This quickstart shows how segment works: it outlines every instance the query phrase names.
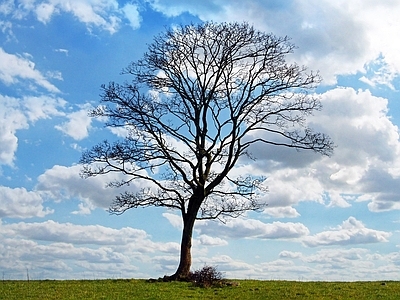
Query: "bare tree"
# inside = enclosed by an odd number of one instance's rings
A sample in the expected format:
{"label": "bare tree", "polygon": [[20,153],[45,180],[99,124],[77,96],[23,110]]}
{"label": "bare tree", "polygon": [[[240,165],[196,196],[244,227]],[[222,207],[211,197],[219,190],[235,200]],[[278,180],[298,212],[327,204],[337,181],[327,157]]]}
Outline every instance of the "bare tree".
{"label": "bare tree", "polygon": [[254,143],[261,143],[268,147],[278,146],[312,150],[327,156],[333,151],[333,143],[326,135],[314,132],[306,126],[306,117],[322,106],[312,91],[320,81],[319,73],[307,72],[306,68],[286,62],[286,56],[293,52],[294,46],[287,37],[278,37],[258,31],[246,23],[209,23],[191,25],[170,29],[155,38],[141,60],[132,63],[122,72],[132,76],[132,81],[119,84],[113,82],[102,86],[101,105],[90,113],[94,117],[107,117],[106,127],[125,127],[128,133],[125,139],[112,143],[105,141],[84,153],[81,159],[83,178],[114,172],[124,173],[124,179],[109,184],[114,187],[126,186],[133,181],[147,182],[146,188],[133,192],[127,187],[126,191],[115,198],[110,208],[111,213],[120,214],[131,208],[156,206],[179,210],[183,221],[180,262],[176,272],[170,279],[186,279],[190,271],[192,236],[195,221],[199,219],[223,219],[227,217],[237,217],[246,212],[262,209],[265,204],[260,199],[262,178],[250,175],[234,176],[232,171],[242,156],[251,156],[249,150]]}

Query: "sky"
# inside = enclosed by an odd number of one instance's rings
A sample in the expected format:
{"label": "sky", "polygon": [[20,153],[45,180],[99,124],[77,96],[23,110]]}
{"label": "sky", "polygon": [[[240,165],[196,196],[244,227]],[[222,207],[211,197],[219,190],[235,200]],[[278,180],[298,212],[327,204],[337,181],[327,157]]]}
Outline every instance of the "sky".
{"label": "sky", "polygon": [[204,0],[200,1],[166,0],[117,1],[113,0],[2,0],[0,4],[0,275],[5,279],[80,279],[160,277],[174,273],[178,264],[181,220],[177,212],[160,208],[131,209],[119,217],[106,212],[117,191],[105,185],[119,175],[81,179],[79,162],[82,152],[105,139],[115,139],[117,133],[105,128],[103,121],[89,118],[88,111],[98,105],[101,83],[129,81],[129,76],[119,74],[130,62],[140,59],[154,36],[172,26],[208,21],[223,22],[245,21],[262,31],[291,38],[297,49],[288,59],[320,72],[324,80],[317,89],[323,108],[308,119],[309,125],[331,137],[336,146],[333,156],[327,157],[310,152],[257,145],[251,152],[257,160],[236,170],[265,176],[269,192],[263,196],[269,206],[264,210],[222,223],[214,221],[196,222],[193,246],[193,269],[213,265],[227,277],[248,279],[352,281],[359,280],[400,280],[400,143],[399,138],[400,112],[400,43],[396,40],[400,31],[400,2],[393,0],[298,0],[278,1],[264,0],[242,1]]}

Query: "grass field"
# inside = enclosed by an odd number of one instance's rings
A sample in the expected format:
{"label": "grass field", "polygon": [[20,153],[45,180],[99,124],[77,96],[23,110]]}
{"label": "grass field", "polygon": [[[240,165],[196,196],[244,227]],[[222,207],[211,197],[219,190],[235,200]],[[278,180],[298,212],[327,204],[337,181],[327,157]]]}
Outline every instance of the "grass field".
{"label": "grass field", "polygon": [[177,282],[157,282],[151,283],[144,280],[80,280],[54,281],[50,280],[38,281],[6,281],[0,282],[0,299],[111,299],[166,299],[170,300],[177,299],[400,299],[400,282],[311,282],[277,281],[235,280],[238,286],[228,286],[216,288],[207,288],[195,287],[191,283]]}

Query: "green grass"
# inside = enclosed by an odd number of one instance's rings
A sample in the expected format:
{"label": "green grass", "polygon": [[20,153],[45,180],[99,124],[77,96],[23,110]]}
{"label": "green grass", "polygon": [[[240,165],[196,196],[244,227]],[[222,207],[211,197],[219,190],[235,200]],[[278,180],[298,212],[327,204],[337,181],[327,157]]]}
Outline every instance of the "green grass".
{"label": "green grass", "polygon": [[177,299],[400,299],[400,282],[389,281],[384,284],[380,282],[311,282],[277,281],[237,280],[238,286],[230,286],[215,288],[206,288],[194,287],[191,283],[179,282],[160,282],[150,283],[145,280],[80,280],[54,281],[50,280],[38,281],[10,281],[0,281],[0,299],[92,299],[166,299],[170,300]]}

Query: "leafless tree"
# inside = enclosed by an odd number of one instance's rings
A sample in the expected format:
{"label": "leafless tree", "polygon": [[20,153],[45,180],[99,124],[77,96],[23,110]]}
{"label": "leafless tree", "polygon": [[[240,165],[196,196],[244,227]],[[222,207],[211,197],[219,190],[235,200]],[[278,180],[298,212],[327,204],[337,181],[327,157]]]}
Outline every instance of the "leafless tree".
{"label": "leafless tree", "polygon": [[289,147],[299,149],[309,149],[328,156],[333,150],[333,143],[326,135],[314,132],[306,126],[306,117],[322,107],[319,100],[312,92],[320,80],[318,73],[308,72],[306,68],[286,61],[295,48],[287,37],[279,37],[261,32],[246,23],[209,23],[190,25],[169,29],[155,38],[141,60],[132,63],[122,72],[131,76],[131,81],[119,84],[113,82],[102,86],[101,105],[91,112],[91,116],[107,118],[106,126],[127,128],[127,137],[114,143],[104,141],[82,155],[82,177],[89,177],[115,172],[124,174],[123,180],[109,183],[114,187],[123,187],[134,181],[148,182],[145,188],[134,192],[127,187],[126,191],[115,198],[110,208],[111,213],[120,214],[131,208],[155,206],[179,210],[183,221],[180,262],[176,272],[170,279],[186,279],[190,271],[192,236],[195,221],[199,219],[223,219],[227,217],[237,217],[246,212],[262,209],[265,204],[259,198],[263,178],[250,175],[234,176],[232,171],[242,156],[252,156],[248,149],[255,143],[261,143],[268,147]]}

